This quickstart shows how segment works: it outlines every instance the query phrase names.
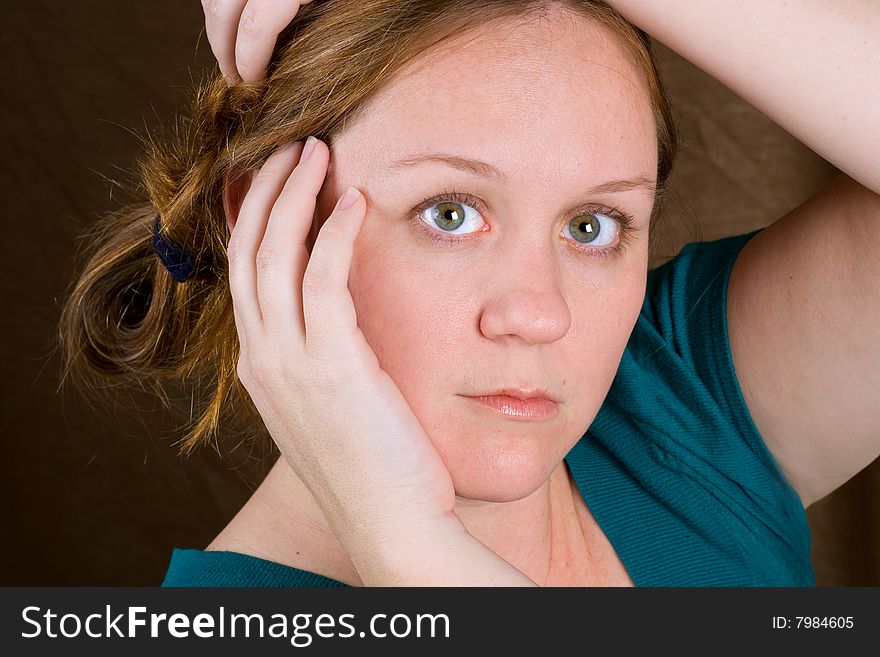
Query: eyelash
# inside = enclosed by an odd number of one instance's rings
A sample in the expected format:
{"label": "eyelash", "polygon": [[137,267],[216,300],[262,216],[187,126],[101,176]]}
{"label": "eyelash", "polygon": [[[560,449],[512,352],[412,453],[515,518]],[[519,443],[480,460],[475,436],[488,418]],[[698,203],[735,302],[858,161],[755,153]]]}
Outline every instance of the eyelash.
{"label": "eyelash", "polygon": [[[571,240],[573,248],[590,257],[594,257],[604,261],[613,255],[618,256],[623,254],[632,237],[638,229],[634,225],[635,221],[632,216],[617,209],[595,204],[578,208],[572,218],[584,214],[600,214],[616,221],[618,225],[618,241],[614,246],[600,247],[579,246]],[[485,213],[485,204],[478,198],[470,194],[452,189],[445,190],[440,194],[423,200],[412,212],[411,220],[415,222],[418,231],[433,241],[452,247],[475,237],[446,237],[444,233],[430,229],[420,217],[422,212],[435,204],[446,201],[452,201],[473,207],[481,214]]]}

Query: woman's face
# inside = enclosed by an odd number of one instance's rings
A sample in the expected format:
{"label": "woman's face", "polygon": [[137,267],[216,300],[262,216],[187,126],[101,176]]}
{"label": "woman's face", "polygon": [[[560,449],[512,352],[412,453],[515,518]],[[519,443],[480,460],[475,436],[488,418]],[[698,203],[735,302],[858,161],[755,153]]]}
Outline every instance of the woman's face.
{"label": "woman's face", "polygon": [[[614,32],[558,8],[546,20],[510,21],[481,29],[475,38],[446,46],[409,66],[333,141],[329,177],[319,198],[318,215],[323,220],[347,185],[357,186],[367,197],[368,213],[355,245],[349,283],[361,328],[383,367],[397,384],[444,460],[460,497],[492,501],[512,501],[527,496],[540,487],[593,420],[611,384],[644,298],[649,224],[657,162],[655,127],[642,73],[629,62]],[[486,408],[468,397],[508,388],[542,388],[559,402],[556,416],[539,421],[516,420]],[[647,185],[593,190],[612,181],[642,179]],[[633,233],[627,237],[614,211],[632,215]],[[620,254],[612,249],[621,240],[626,246]]]}

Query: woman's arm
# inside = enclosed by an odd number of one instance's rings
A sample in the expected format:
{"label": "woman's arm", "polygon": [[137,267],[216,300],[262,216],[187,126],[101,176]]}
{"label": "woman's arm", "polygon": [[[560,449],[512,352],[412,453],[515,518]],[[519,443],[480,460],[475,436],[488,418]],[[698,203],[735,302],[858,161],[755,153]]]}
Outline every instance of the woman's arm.
{"label": "woman's arm", "polygon": [[874,0],[789,0],[785,2],[700,0],[610,0],[613,5],[632,22],[728,86],[845,173],[748,242],[737,260],[729,281],[727,312],[731,355],[747,407],[763,439],[806,506],[828,494],[873,461],[880,453],[880,244],[880,60],[880,4]]}
{"label": "woman's arm", "polygon": [[698,0],[608,0],[611,5],[632,22],[718,80],[845,173],[876,193],[880,193],[880,4],[875,0]]}
{"label": "woman's arm", "polygon": [[455,514],[451,513],[416,525],[411,518],[401,518],[403,525],[385,518],[372,537],[352,527],[336,531],[365,586],[536,586],[535,582],[502,558],[469,533]]}

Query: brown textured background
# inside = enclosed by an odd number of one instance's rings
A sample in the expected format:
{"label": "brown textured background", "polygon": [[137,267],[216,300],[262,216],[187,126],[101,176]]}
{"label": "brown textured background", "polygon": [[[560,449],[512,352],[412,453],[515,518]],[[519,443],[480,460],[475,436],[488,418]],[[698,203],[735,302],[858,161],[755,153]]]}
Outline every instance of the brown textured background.
{"label": "brown textured background", "polygon": [[[2,243],[2,379],[0,423],[4,454],[0,462],[0,490],[7,514],[0,556],[0,585],[147,585],[161,582],[172,546],[204,547],[240,507],[269,467],[271,453],[225,440],[223,460],[209,448],[183,464],[172,446],[189,403],[181,398],[170,413],[142,392],[104,408],[92,408],[75,393],[58,393],[59,359],[52,347],[61,298],[75,271],[74,250],[80,229],[126,200],[119,185],[138,151],[137,133],[169,119],[185,103],[187,87],[213,60],[204,36],[199,2],[167,0],[148,3],[113,0],[6,0],[0,13],[4,78],[0,138],[6,146],[3,162],[5,233]],[[687,241],[714,239],[767,225],[814,193],[836,173],[834,168],[721,85],[665,48],[657,47],[662,71],[671,93],[685,144],[672,179],[680,197],[670,208],[666,244],[657,262],[673,254]],[[875,463],[807,513],[814,532],[814,564],[819,585],[880,585],[880,461]]]}

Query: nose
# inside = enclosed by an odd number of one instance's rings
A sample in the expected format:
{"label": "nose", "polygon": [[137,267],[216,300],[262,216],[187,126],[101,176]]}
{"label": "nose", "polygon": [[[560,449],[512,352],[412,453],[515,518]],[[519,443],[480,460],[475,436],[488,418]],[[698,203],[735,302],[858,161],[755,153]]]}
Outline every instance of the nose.
{"label": "nose", "polygon": [[487,338],[496,339],[511,336],[529,345],[554,342],[562,338],[569,331],[571,324],[571,313],[562,291],[558,271],[550,248],[533,248],[519,248],[517,254],[512,254],[509,249],[494,270],[498,273],[488,281],[489,292],[483,305],[479,322],[480,330]]}

